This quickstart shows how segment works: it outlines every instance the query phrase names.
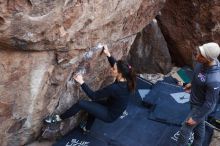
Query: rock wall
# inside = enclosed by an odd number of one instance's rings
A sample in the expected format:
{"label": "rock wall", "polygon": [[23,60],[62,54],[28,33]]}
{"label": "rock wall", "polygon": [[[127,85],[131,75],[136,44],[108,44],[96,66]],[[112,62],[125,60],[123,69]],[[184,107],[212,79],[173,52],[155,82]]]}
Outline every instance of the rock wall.
{"label": "rock wall", "polygon": [[167,0],[165,5],[161,12],[161,14],[158,18],[159,23],[162,31],[167,42],[173,62],[174,62],[178,65],[192,65],[192,50],[197,46],[201,45],[210,41],[214,41],[220,43],[220,0],[201,0],[203,1],[195,0],[189,0],[185,1],[177,0]]}
{"label": "rock wall", "polygon": [[167,45],[167,44],[161,31],[157,23],[157,21],[155,18],[151,23],[146,26],[140,33],[138,33],[132,46],[129,53],[128,59],[132,66],[136,69],[138,73],[162,73],[167,74],[171,69],[172,64],[171,63],[171,59]]}
{"label": "rock wall", "polygon": [[0,125],[1,137],[0,139],[1,145],[20,145],[31,139],[30,134],[32,136],[36,136],[36,129],[40,129],[40,121],[43,115],[42,109],[46,107],[44,98],[42,98],[46,92],[49,86],[49,82],[48,81],[51,75],[51,71],[53,70],[54,58],[54,52],[31,52],[9,51],[0,51],[0,72],[1,76],[0,81]]}
{"label": "rock wall", "polygon": [[[80,98],[85,98],[79,87],[71,78],[72,73],[81,72],[84,74],[85,80],[94,90],[110,82],[109,73],[109,66],[105,57],[100,55],[101,49],[96,47],[100,42],[108,45],[113,55],[118,59],[126,56],[135,38],[136,34],[146,26],[158,13],[164,4],[164,0],[95,0],[91,1],[87,0],[67,0],[63,1],[57,0],[40,0],[36,1],[32,0],[0,0],[0,98],[0,142],[2,146],[20,146],[35,140],[40,135],[42,124],[42,120],[45,116],[54,112],[60,113],[69,107]],[[74,117],[65,128],[70,129],[75,123]]]}
{"label": "rock wall", "polygon": [[116,41],[124,37],[129,36],[139,31],[147,24],[149,20],[153,18],[161,7],[162,0],[146,0],[148,1],[140,0],[128,0],[130,1],[122,0],[95,0],[91,1],[87,0],[67,0],[63,1],[57,0],[50,1],[46,0],[41,0],[37,1],[31,0],[9,0],[7,1],[1,0],[0,30],[1,32],[0,39],[0,43],[3,48],[14,48],[22,50],[52,50],[57,49],[61,50],[70,49],[84,49],[90,46],[96,46],[97,42],[107,43],[110,41]]}

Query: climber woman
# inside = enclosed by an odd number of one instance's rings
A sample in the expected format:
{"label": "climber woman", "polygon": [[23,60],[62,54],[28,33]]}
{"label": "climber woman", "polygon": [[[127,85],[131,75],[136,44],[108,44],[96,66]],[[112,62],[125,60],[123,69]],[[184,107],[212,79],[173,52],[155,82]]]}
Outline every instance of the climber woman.
{"label": "climber woman", "polygon": [[[103,53],[106,55],[111,66],[111,68],[112,76],[116,78],[115,82],[103,88],[96,91],[95,92],[90,89],[84,81],[82,76],[81,74],[77,75],[74,76],[75,81],[79,83],[84,92],[85,92],[92,101],[81,100],[79,101],[70,108],[67,111],[60,115],[56,115],[51,118],[46,118],[45,121],[47,123],[52,123],[60,121],[68,118],[75,115],[77,113],[81,110],[84,110],[94,117],[99,119],[105,122],[112,122],[122,115],[126,108],[129,100],[133,95],[134,97],[134,93],[136,86],[136,74],[135,74],[133,69],[126,61],[120,60],[116,61],[111,55],[108,49],[107,45],[104,45]],[[103,98],[107,98],[106,102],[100,102]]]}

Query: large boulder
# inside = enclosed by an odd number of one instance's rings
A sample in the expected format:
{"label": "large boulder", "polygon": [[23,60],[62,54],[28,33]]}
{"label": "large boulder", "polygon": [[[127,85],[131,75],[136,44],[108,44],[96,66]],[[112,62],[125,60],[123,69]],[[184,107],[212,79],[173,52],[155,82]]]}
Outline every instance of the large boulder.
{"label": "large boulder", "polygon": [[131,47],[129,54],[128,59],[131,64],[136,70],[139,73],[161,73],[166,74],[171,71],[172,62],[171,64],[171,59],[167,45],[167,44],[161,31],[157,23],[157,19],[155,19],[149,24],[139,33],[137,35],[134,42]]}
{"label": "large boulder", "polygon": [[54,66],[54,52],[25,52],[13,51],[0,51],[0,76],[1,74],[0,83],[0,126],[1,136],[0,141],[2,146],[9,145],[22,145],[34,137],[36,133],[36,129],[39,129],[41,126],[41,119],[44,114],[42,111],[47,105],[44,104],[46,99],[43,98],[49,86],[50,86],[49,79],[51,76]]}
{"label": "large boulder", "polygon": [[161,3],[165,1],[163,0],[108,0],[95,0],[91,1],[85,0],[55,0],[51,1],[45,0],[40,0],[36,1],[30,0],[10,0],[1,2],[0,17],[0,46],[4,48],[14,48],[22,50],[52,50],[57,49],[61,50],[66,49],[81,49],[86,48],[89,46],[95,46],[98,42],[109,43],[138,32],[158,13],[158,10],[162,7]]}
{"label": "large boulder", "polygon": [[192,65],[192,51],[195,47],[211,41],[218,43],[220,43],[220,0],[204,0],[200,1],[196,0],[167,0],[165,5],[161,12],[161,14],[158,18],[160,26],[168,45],[172,59],[177,65]]}
{"label": "large boulder", "polygon": [[[45,116],[54,112],[61,113],[78,100],[85,97],[79,86],[71,79],[73,73],[79,72],[83,73],[85,80],[94,90],[112,81],[109,72],[109,65],[106,58],[101,54],[101,48],[97,47],[99,42],[109,45],[110,52],[118,59],[125,57],[128,53],[137,33],[145,27],[158,13],[163,6],[164,0],[106,0],[96,0],[92,1],[84,0],[55,0],[51,1],[45,0],[40,0],[36,1],[30,0],[10,0],[6,1],[0,0],[0,77],[0,142],[2,146],[20,146],[35,140],[40,135],[42,124],[42,120]],[[76,121],[74,117],[64,128],[69,130],[75,125]]]}

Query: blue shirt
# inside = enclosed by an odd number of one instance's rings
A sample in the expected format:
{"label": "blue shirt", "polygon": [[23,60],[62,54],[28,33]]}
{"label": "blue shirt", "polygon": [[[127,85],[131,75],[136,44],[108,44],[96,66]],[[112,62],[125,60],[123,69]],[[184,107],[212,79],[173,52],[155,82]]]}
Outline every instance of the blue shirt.
{"label": "blue shirt", "polygon": [[195,66],[194,71],[192,82],[191,94],[190,101],[191,104],[196,106],[196,114],[191,117],[198,122],[200,120],[209,114],[214,108],[217,102],[219,97],[220,87],[220,64],[218,60],[216,60],[216,65],[212,66],[206,67],[202,64],[201,63],[197,63]]}

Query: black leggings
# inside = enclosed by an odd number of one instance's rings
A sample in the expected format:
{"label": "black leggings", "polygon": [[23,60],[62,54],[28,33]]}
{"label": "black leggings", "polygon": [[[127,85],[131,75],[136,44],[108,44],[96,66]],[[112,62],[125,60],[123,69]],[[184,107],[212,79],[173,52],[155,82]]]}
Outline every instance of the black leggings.
{"label": "black leggings", "polygon": [[75,104],[64,113],[60,115],[61,119],[66,119],[71,117],[72,116],[73,116],[81,110],[84,110],[94,117],[99,119],[105,122],[113,122],[114,120],[111,116],[108,110],[107,106],[103,105],[105,104],[104,102],[96,101],[91,101],[81,100]]}

